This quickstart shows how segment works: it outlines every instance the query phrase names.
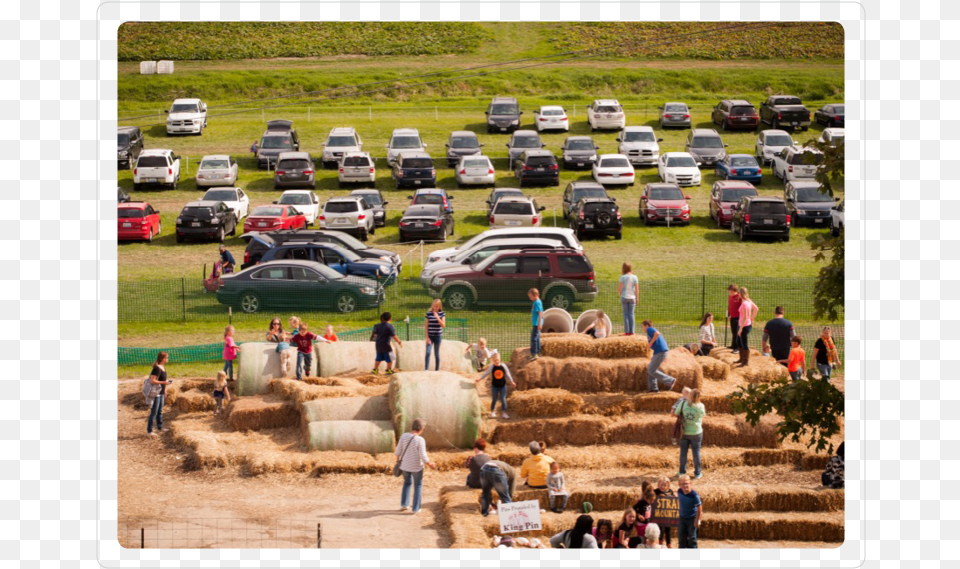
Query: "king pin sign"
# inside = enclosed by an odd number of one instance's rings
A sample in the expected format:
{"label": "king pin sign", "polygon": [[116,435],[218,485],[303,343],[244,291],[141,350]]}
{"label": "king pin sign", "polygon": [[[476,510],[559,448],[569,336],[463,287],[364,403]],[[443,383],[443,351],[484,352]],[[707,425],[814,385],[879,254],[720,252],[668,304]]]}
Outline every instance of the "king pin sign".
{"label": "king pin sign", "polygon": [[539,501],[535,500],[507,503],[501,502],[498,506],[498,512],[501,534],[511,533],[525,531],[537,531],[542,530]]}

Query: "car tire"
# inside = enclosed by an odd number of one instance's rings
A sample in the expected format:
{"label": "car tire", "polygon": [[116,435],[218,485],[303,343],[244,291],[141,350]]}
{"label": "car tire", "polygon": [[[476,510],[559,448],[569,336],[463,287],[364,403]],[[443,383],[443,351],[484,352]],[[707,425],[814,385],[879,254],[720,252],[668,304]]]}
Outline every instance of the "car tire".
{"label": "car tire", "polygon": [[398,235],[399,243],[405,243],[406,241],[406,236],[401,232],[399,232],[399,237]]}
{"label": "car tire", "polygon": [[739,240],[742,242],[746,241],[746,237],[745,230],[743,224],[740,225],[739,234]]}
{"label": "car tire", "polygon": [[152,227],[149,232],[149,234],[147,240],[148,243],[152,243],[154,238],[154,233],[152,229]]}
{"label": "car tire", "polygon": [[358,306],[358,302],[357,298],[354,294],[347,292],[343,292],[338,295],[336,299],[336,311],[343,314],[351,313],[357,310]]}
{"label": "car tire", "polygon": [[181,234],[177,233],[176,233],[175,237],[176,241],[176,243],[183,243],[183,237]]}
{"label": "car tire", "polygon": [[801,127],[801,131],[803,132],[807,132],[809,129],[809,127],[807,126],[803,127]]}
{"label": "car tire", "polygon": [[228,234],[231,236],[236,236],[237,232],[237,228],[238,224],[237,220],[235,219],[234,225],[230,233]]}
{"label": "car tire", "polygon": [[162,223],[160,222],[158,222],[157,230],[156,234],[157,236],[161,235],[162,231]]}
{"label": "car tire", "polygon": [[720,214],[719,216],[719,212],[717,216],[716,215],[716,220],[718,229],[722,229],[722,224]]}
{"label": "car tire", "polygon": [[546,297],[545,304],[551,308],[561,308],[568,311],[573,305],[573,296],[568,290],[560,290],[558,291],[549,293]]}
{"label": "car tire", "polygon": [[615,234],[615,239],[618,240],[622,240],[622,231]]}
{"label": "car tire", "polygon": [[728,124],[727,120],[723,120],[720,125],[723,132],[727,132],[728,130]]}
{"label": "car tire", "polygon": [[444,294],[444,305],[451,310],[462,310],[469,309],[473,302],[472,293],[466,287],[460,286],[455,286],[447,290]]}
{"label": "car tire", "polygon": [[840,231],[839,227],[835,227],[831,225],[830,233],[832,237],[837,237],[840,235]]}
{"label": "car tire", "polygon": [[222,225],[220,226],[218,238],[219,243],[223,243],[225,239],[225,232]]}
{"label": "car tire", "polygon": [[248,292],[241,293],[240,302],[240,309],[244,312],[250,314],[256,313],[260,308],[260,300],[256,293]]}
{"label": "car tire", "polygon": [[439,235],[438,240],[442,242],[445,242],[447,238],[447,231],[445,227],[443,227],[440,232]]}
{"label": "car tire", "polygon": [[773,119],[772,119],[770,124],[772,129],[779,129],[779,123],[777,120]]}
{"label": "car tire", "polygon": [[790,235],[789,233],[784,237],[783,236],[782,241],[787,242],[791,241],[790,240]]}
{"label": "car tire", "polygon": [[137,192],[141,191],[141,187],[143,187],[139,184],[134,183],[133,186],[133,191]]}
{"label": "car tire", "polygon": [[455,222],[451,222],[451,226],[450,233],[451,236],[455,235]]}
{"label": "car tire", "polygon": [[369,236],[367,231],[368,230],[364,229],[363,230],[359,232],[359,237],[361,241],[365,242],[367,241]]}

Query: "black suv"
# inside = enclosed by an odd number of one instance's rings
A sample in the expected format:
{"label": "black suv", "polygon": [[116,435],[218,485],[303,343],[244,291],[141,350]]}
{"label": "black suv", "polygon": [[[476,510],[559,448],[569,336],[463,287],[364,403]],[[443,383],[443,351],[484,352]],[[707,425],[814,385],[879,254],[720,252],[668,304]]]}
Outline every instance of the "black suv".
{"label": "black suv", "polygon": [[603,236],[612,235],[618,240],[622,239],[622,216],[614,198],[592,197],[583,197],[571,209],[568,216],[570,228],[575,231],[578,239],[582,239],[587,235],[598,235]]}
{"label": "black suv", "polygon": [[248,242],[241,267],[244,269],[258,263],[266,251],[278,245],[290,242],[321,243],[332,243],[350,250],[364,258],[375,259],[391,259],[398,269],[402,268],[402,262],[400,256],[396,253],[391,251],[369,247],[354,237],[340,231],[324,230],[293,229],[263,232],[244,233],[240,238]]}
{"label": "black suv", "polygon": [[759,196],[743,196],[735,207],[731,224],[731,232],[739,234],[741,242],[752,236],[771,236],[781,238],[785,241],[789,241],[790,233],[791,219],[784,201],[781,197]]}
{"label": "black suv", "polygon": [[235,235],[237,228],[237,216],[233,209],[228,206],[224,202],[200,200],[187,203],[176,220],[176,242],[181,243],[187,238],[213,238],[222,243],[227,235]]}
{"label": "black suv", "polygon": [[118,127],[117,134],[118,169],[129,169],[139,156],[144,147],[144,137],[139,127]]}
{"label": "black suv", "polygon": [[605,198],[610,196],[601,184],[591,180],[592,181],[575,181],[568,184],[564,192],[562,200],[562,215],[563,219],[567,219],[570,212],[574,205],[578,203],[583,198]]}
{"label": "black suv", "polygon": [[522,187],[524,183],[536,183],[559,186],[559,166],[552,152],[548,150],[537,149],[524,151],[515,164],[515,174],[518,179],[518,185]]}

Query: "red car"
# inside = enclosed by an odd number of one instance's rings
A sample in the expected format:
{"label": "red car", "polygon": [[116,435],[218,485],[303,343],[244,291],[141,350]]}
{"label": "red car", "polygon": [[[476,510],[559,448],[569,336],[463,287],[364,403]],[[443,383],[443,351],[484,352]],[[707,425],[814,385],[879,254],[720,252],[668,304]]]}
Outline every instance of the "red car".
{"label": "red car", "polygon": [[244,233],[272,231],[284,229],[301,229],[306,227],[306,220],[304,215],[300,213],[292,206],[280,205],[267,205],[255,207],[246,219],[244,225]]}
{"label": "red car", "polygon": [[152,241],[154,237],[161,233],[160,212],[154,209],[150,204],[143,202],[127,202],[118,204],[118,240],[141,240]]}
{"label": "red car", "polygon": [[669,225],[690,225],[691,213],[688,202],[690,196],[684,195],[677,184],[669,183],[648,183],[645,188],[639,202],[639,215],[646,225],[651,225],[657,223],[663,223]]}
{"label": "red car", "polygon": [[722,180],[715,183],[711,190],[709,212],[711,219],[716,219],[718,227],[730,226],[735,212],[733,208],[742,197],[759,195],[756,189],[750,182],[729,180]]}

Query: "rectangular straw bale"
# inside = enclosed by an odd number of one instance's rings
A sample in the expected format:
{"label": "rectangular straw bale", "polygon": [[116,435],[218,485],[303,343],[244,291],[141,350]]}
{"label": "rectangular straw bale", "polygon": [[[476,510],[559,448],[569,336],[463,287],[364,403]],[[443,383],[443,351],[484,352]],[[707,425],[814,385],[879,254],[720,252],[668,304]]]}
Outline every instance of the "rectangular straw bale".
{"label": "rectangular straw bale", "polygon": [[255,431],[278,428],[297,427],[300,419],[296,404],[275,395],[236,398],[229,406],[227,420],[229,425],[236,431]]}
{"label": "rectangular straw bale", "polygon": [[510,442],[520,444],[525,444],[535,440],[543,440],[551,446],[560,444],[581,445],[590,445],[601,444],[605,442],[605,425],[609,420],[602,417],[577,416],[572,418],[554,419],[513,420],[506,422],[497,422],[488,438],[490,443]]}
{"label": "rectangular straw bale", "polygon": [[731,368],[731,375],[736,378],[739,378],[748,383],[766,383],[788,378],[789,376],[787,368],[768,357],[760,356],[756,358],[751,358],[749,365],[745,367],[735,366]]}
{"label": "rectangular straw bale", "polygon": [[576,414],[583,404],[583,398],[576,394],[560,389],[536,389],[525,391],[513,391],[508,401],[510,411],[522,417],[539,417],[566,416]]}
{"label": "rectangular straw bale", "polygon": [[214,410],[216,406],[214,398],[209,394],[197,389],[192,389],[181,393],[175,399],[177,409],[182,413],[186,413],[208,411]]}
{"label": "rectangular straw bale", "polygon": [[[844,538],[844,526],[843,511],[806,513],[802,512],[751,512],[714,516],[704,515],[700,535],[705,539],[756,540],[765,541],[812,541],[841,542]],[[709,511],[705,505],[705,512]]]}
{"label": "rectangular straw bale", "polygon": [[639,382],[649,364],[649,360],[640,358],[609,360],[603,360],[592,358],[575,357],[562,359],[546,357],[542,357],[523,366],[516,377],[519,391],[535,388],[560,388],[579,393],[626,391],[638,391]]}
{"label": "rectangular straw bale", "polygon": [[203,468],[222,468],[227,466],[230,461],[228,455],[218,441],[216,433],[199,430],[180,421],[174,421],[171,425],[173,444],[185,452],[184,467],[188,470],[197,470]]}
{"label": "rectangular straw bale", "polygon": [[645,338],[638,336],[612,336],[601,339],[595,339],[585,334],[547,334],[542,339],[542,356],[561,358],[582,357],[604,359],[643,358],[650,358],[651,351]]}
{"label": "rectangular straw bale", "polygon": [[701,367],[705,379],[716,381],[726,381],[729,377],[731,369],[729,364],[718,359],[707,356],[696,356],[696,360]]}
{"label": "rectangular straw bale", "polygon": [[[688,351],[682,347],[678,347],[669,351],[660,369],[665,373],[677,379],[672,389],[673,391],[680,392],[684,387],[688,387],[692,389],[701,389],[703,381],[703,372],[695,357]],[[646,386],[646,376],[645,374],[643,380]]]}
{"label": "rectangular straw bale", "polygon": [[[739,352],[731,350],[725,347],[716,347],[710,351],[709,356],[722,361],[732,366],[734,364],[739,362]],[[750,349],[750,355],[751,359],[762,357],[762,353],[754,349]]]}
{"label": "rectangular straw bale", "polygon": [[327,385],[310,385],[305,382],[287,379],[276,379],[271,381],[269,385],[271,392],[290,400],[299,405],[306,401],[317,399],[335,397],[349,397],[355,395],[354,391],[349,389]]}

